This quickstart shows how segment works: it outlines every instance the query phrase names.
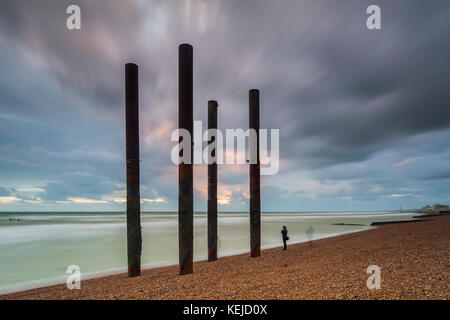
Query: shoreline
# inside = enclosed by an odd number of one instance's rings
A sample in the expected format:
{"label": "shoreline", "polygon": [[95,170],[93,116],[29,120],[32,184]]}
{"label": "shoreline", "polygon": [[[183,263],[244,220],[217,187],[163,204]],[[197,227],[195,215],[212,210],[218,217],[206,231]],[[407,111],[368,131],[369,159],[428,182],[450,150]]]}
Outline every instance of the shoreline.
{"label": "shoreline", "polygon": [[[449,299],[448,284],[450,280],[448,268],[449,262],[449,240],[450,216],[438,216],[422,223],[388,224],[379,227],[327,238],[289,245],[287,251],[282,251],[279,247],[263,250],[260,258],[250,258],[248,253],[221,257],[216,262],[198,261],[194,263],[194,274],[179,276],[177,265],[144,269],[140,277],[128,278],[126,273],[97,277],[82,281],[80,290],[68,290],[64,284],[50,286],[8,294],[0,295],[0,299],[262,299]],[[366,267],[372,264],[379,265],[382,271],[382,290],[369,290],[366,286]]]}
{"label": "shoreline", "polygon": [[[60,285],[65,285],[67,276],[62,276],[53,278],[40,280],[32,280],[17,286],[0,290],[0,301],[3,296],[13,294]],[[82,277],[83,281],[88,280],[108,277],[116,275],[127,274],[127,267],[125,266],[106,270],[89,272]],[[312,242],[324,239],[329,239],[342,236],[348,234],[367,231],[377,227],[378,226],[364,225],[357,225],[368,227],[364,229],[358,230],[347,231],[336,233],[322,237],[319,237],[310,241]],[[141,271],[167,267],[178,267],[178,261],[162,261],[151,264],[143,265],[142,264]],[[217,259],[242,255],[247,254],[250,250],[236,250],[220,256]],[[194,263],[201,262],[207,262],[207,255],[194,259]],[[280,247],[281,246],[269,246],[261,248],[262,252],[268,250]],[[290,243],[291,246],[297,244],[308,243],[308,241],[299,241]]]}

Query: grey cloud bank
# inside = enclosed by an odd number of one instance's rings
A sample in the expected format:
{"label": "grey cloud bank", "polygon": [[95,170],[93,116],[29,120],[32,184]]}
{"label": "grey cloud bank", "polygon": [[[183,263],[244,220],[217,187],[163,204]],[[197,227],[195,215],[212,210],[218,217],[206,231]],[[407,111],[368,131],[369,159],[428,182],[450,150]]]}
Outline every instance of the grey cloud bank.
{"label": "grey cloud bank", "polygon": [[[366,8],[372,1],[312,1],[76,1],[82,11],[82,29],[69,31],[65,26],[66,10],[71,1],[15,1],[0,2],[0,210],[124,210],[124,93],[123,70],[125,62],[134,61],[140,66],[141,149],[144,210],[177,210],[177,170],[170,160],[170,134],[177,124],[177,45],[186,41],[194,45],[194,119],[206,122],[206,104],[211,98],[219,101],[219,128],[246,128],[248,124],[248,89],[255,87],[261,89],[261,127],[280,129],[280,170],[277,175],[262,178],[262,211],[359,210],[396,209],[400,206],[415,208],[427,203],[448,202],[450,182],[450,128],[449,63],[450,5],[447,1],[375,1],[382,9],[382,30],[371,31],[366,28]],[[248,172],[245,166],[225,167],[219,173],[219,209],[225,211],[246,210],[248,206]],[[205,210],[206,167],[200,165],[196,169],[196,210]]]}

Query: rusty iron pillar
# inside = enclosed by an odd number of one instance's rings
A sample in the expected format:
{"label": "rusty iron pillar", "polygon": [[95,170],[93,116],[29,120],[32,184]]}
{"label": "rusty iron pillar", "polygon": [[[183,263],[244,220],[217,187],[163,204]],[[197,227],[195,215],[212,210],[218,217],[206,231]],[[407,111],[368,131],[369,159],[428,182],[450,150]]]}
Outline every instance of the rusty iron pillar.
{"label": "rusty iron pillar", "polygon": [[139,276],[141,271],[141,255],[142,243],[140,213],[140,175],[139,152],[139,119],[138,78],[138,66],[128,62],[125,66],[125,77],[126,103],[125,107],[126,115],[126,169],[127,191],[127,244],[128,266],[128,277]]}
{"label": "rusty iron pillar", "polygon": [[[181,44],[179,47],[179,128],[187,130],[189,132],[191,140],[190,149],[190,159],[189,163],[180,162],[179,167],[179,211],[178,215],[179,221],[179,266],[181,275],[188,274],[193,272],[193,165],[192,167],[193,159],[193,62],[193,47],[188,44]],[[180,150],[180,155],[182,158],[184,150]]]}
{"label": "rusty iron pillar", "polygon": [[[217,260],[217,160],[216,158],[217,154],[215,149],[208,149],[208,153],[214,160],[214,162],[208,164],[208,213],[207,217],[208,231],[208,261],[213,261]],[[208,101],[208,129],[217,129],[217,112],[218,106],[217,102],[212,100],[213,101]],[[212,148],[211,143],[215,141],[211,137],[208,143],[208,148]]]}
{"label": "rusty iron pillar", "polygon": [[[250,162],[250,239],[251,257],[256,257],[260,256],[261,236],[261,223],[260,200],[260,167],[259,144],[260,113],[259,110],[259,90],[255,89],[249,90],[249,128],[255,130],[256,134],[256,145],[256,163]],[[252,136],[250,133],[250,144],[252,144]]]}

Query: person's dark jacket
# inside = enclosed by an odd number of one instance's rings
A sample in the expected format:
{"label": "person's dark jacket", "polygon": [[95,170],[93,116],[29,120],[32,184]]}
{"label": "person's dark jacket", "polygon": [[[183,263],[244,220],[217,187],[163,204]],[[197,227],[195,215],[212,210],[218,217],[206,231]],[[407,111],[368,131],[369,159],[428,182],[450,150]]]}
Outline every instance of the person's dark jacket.
{"label": "person's dark jacket", "polygon": [[288,236],[287,238],[287,229],[282,229],[282,232],[281,230],[283,240],[287,240]]}

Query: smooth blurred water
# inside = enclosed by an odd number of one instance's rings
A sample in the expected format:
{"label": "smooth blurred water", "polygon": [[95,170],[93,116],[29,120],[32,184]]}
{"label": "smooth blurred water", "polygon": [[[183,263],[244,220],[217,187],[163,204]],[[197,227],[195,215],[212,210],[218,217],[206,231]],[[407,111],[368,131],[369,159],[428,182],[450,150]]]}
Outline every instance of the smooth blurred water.
{"label": "smooth blurred water", "polygon": [[[0,213],[0,292],[8,292],[60,282],[64,282],[67,276],[65,271],[70,264],[80,266],[83,278],[103,274],[125,271],[127,263],[126,248],[126,218],[124,214],[111,213]],[[286,225],[289,232],[290,244],[369,229],[372,221],[382,221],[407,220],[416,214],[409,213],[361,212],[359,213],[270,213],[262,214],[262,248],[281,246],[281,226]],[[174,213],[144,213],[141,218],[143,241],[142,264],[148,267],[174,264],[178,263],[178,216]],[[244,213],[220,213],[218,219],[218,245],[219,257],[249,251],[249,215]],[[194,214],[194,259],[199,260],[207,258],[207,223],[206,214]],[[361,224],[357,226],[333,225],[337,223]],[[11,216],[20,221],[10,221]]]}

